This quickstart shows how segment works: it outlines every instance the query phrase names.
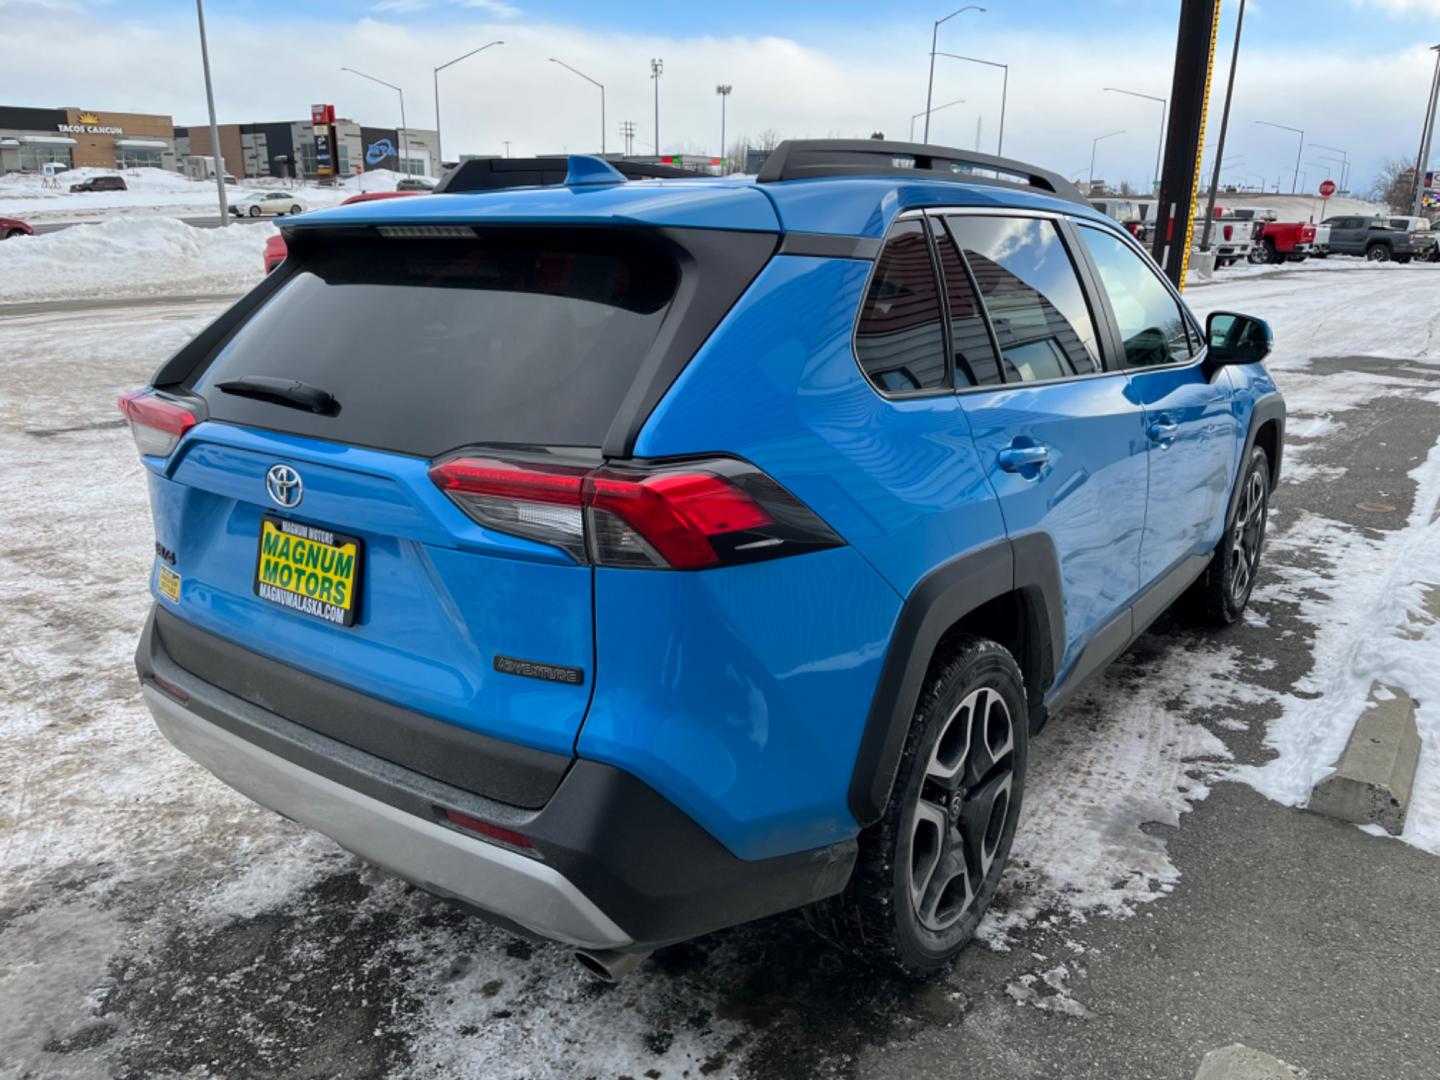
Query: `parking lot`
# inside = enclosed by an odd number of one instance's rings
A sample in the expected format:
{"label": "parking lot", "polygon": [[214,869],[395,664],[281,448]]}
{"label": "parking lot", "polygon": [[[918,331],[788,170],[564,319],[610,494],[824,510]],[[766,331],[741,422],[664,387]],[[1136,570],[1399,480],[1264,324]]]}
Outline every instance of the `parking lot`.
{"label": "parking lot", "polygon": [[[1275,497],[1264,572],[1244,622],[1214,638],[1167,617],[1037,739],[1012,865],[978,940],[943,981],[914,985],[853,966],[788,916],[663,950],[617,986],[594,982],[562,947],[523,942],[379,873],[227,789],[164,743],[140,702],[131,663],[153,551],[143,472],[113,402],[224,307],[217,300],[64,304],[0,313],[0,455],[8,482],[0,490],[0,628],[10,656],[0,686],[0,1076],[598,1076],[1191,1077],[1204,1052],[1238,1040],[1327,1078],[1434,1076],[1440,1042],[1432,1007],[1440,962],[1440,627],[1426,617],[1415,582],[1440,563],[1440,267],[1329,263],[1239,273],[1188,292],[1196,312],[1235,308],[1270,320],[1278,344],[1270,365],[1290,407],[1284,479]],[[1295,809],[1309,769],[1335,759],[1374,679],[1406,681],[1426,743],[1403,843]]]}

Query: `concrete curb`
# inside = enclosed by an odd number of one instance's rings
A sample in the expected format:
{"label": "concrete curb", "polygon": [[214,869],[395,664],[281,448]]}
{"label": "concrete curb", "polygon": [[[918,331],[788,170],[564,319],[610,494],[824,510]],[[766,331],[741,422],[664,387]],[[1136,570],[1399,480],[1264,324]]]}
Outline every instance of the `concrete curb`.
{"label": "concrete curb", "polygon": [[1195,1080],[1297,1080],[1302,1075],[1299,1070],[1270,1055],[1237,1043],[1206,1053],[1195,1076]]}
{"label": "concrete curb", "polygon": [[1383,686],[1377,682],[1371,687],[1368,707],[1357,721],[1333,774],[1315,785],[1307,807],[1316,813],[1359,824],[1378,824],[1394,836],[1402,833],[1418,763],[1421,746],[1415,717],[1416,703],[1401,689]]}

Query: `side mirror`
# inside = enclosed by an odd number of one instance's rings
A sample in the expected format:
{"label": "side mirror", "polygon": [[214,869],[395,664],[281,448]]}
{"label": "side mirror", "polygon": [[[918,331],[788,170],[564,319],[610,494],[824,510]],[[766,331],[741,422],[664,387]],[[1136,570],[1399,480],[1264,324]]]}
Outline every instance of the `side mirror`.
{"label": "side mirror", "polygon": [[1214,312],[1207,318],[1206,331],[1209,363],[1215,366],[1252,364],[1264,360],[1272,351],[1273,335],[1267,322],[1261,319],[1231,312]]}

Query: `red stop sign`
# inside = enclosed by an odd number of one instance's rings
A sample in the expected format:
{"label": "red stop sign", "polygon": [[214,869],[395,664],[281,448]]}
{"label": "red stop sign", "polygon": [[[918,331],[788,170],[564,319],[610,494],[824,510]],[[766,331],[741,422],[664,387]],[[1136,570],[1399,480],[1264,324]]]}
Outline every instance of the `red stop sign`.
{"label": "red stop sign", "polygon": [[1320,184],[1319,191],[1320,196],[1327,199],[1333,195],[1336,190],[1336,184],[1331,180],[1327,179]]}

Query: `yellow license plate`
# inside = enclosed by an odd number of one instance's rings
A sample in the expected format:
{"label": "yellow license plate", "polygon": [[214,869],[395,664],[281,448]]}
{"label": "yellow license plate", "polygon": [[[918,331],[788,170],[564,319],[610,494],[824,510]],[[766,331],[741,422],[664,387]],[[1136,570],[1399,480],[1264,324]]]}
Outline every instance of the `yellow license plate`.
{"label": "yellow license plate", "polygon": [[351,626],[356,620],[363,558],[363,541],[359,538],[265,514],[261,521],[254,589],[257,597],[341,626]]}

